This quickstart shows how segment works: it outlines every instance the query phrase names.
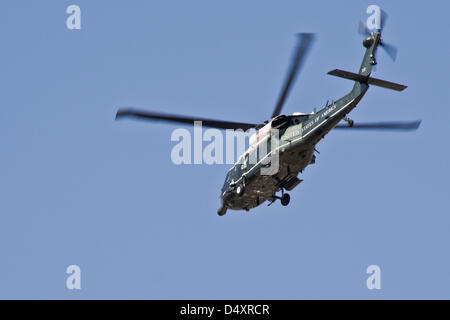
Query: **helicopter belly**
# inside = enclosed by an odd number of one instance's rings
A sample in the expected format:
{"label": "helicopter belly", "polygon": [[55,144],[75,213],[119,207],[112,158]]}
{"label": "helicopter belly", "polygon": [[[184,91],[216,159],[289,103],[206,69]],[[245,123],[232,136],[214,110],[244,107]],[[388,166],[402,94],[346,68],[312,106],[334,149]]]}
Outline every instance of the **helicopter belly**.
{"label": "helicopter belly", "polygon": [[305,167],[314,161],[314,146],[299,146],[291,149],[287,148],[280,153],[279,160],[279,169],[277,173],[273,175],[262,175],[258,169],[255,174],[248,176],[245,185],[245,191],[240,195],[231,191],[226,198],[226,206],[232,210],[237,210],[250,209],[258,206],[267,200],[273,200],[273,196],[282,188],[288,190],[294,189],[302,180],[297,178],[298,173],[302,171]]}

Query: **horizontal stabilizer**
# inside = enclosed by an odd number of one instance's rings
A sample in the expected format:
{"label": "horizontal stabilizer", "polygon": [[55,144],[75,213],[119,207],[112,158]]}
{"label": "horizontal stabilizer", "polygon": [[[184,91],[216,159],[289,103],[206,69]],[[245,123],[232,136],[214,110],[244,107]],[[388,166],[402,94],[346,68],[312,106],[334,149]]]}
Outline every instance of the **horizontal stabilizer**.
{"label": "horizontal stabilizer", "polygon": [[369,77],[351,72],[337,69],[328,72],[328,74],[339,77],[360,82],[366,83],[370,85],[373,85],[381,87],[398,91],[402,91],[407,88],[407,86],[375,78]]}

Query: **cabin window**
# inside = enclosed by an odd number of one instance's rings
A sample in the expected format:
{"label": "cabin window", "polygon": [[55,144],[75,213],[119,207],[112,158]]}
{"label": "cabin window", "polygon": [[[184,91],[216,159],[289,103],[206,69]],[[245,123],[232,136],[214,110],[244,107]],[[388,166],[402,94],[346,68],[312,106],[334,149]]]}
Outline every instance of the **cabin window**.
{"label": "cabin window", "polygon": [[249,157],[248,153],[247,153],[244,158],[244,160],[242,166],[241,165],[242,170],[246,169],[248,165],[248,161]]}
{"label": "cabin window", "polygon": [[295,119],[294,117],[294,123],[297,124],[305,121],[308,120],[309,116],[310,115],[303,115],[299,116],[298,115]]}

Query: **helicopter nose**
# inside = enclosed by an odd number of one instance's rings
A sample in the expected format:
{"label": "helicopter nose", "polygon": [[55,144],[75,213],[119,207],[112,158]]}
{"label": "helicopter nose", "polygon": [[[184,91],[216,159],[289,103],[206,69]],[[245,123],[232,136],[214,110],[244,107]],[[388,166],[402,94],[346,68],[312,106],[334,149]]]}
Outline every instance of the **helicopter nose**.
{"label": "helicopter nose", "polygon": [[233,188],[228,188],[222,195],[222,203],[226,203],[230,201],[230,199],[231,201],[233,196],[232,189]]}

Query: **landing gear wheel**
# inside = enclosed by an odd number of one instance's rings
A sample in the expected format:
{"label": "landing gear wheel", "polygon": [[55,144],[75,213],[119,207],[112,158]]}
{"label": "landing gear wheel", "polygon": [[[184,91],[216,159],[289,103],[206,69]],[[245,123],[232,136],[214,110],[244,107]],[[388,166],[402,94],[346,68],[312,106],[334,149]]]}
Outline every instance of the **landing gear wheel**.
{"label": "landing gear wheel", "polygon": [[347,122],[348,127],[353,127],[354,123],[354,121],[350,119],[346,116],[342,119]]}
{"label": "landing gear wheel", "polygon": [[285,206],[287,206],[289,204],[290,200],[290,195],[286,193],[284,193],[281,198],[280,200],[282,205]]}
{"label": "landing gear wheel", "polygon": [[236,192],[238,196],[242,196],[245,190],[245,188],[243,184],[241,184],[236,188]]}

